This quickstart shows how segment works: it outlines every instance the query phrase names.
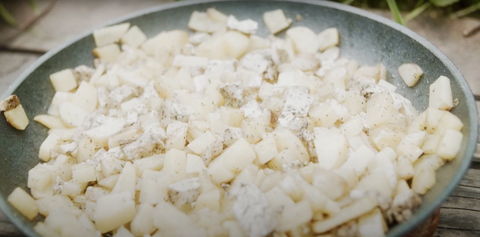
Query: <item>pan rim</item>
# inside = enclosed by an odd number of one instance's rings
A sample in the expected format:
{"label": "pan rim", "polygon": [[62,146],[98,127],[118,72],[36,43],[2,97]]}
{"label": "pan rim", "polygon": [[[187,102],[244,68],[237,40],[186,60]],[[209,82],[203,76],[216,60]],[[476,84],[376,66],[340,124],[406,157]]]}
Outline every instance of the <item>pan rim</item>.
{"label": "pan rim", "polygon": [[[461,73],[451,60],[442,52],[431,43],[416,33],[405,27],[391,20],[358,8],[334,2],[314,0],[259,0],[265,2],[286,2],[307,4],[325,7],[335,9],[357,15],[374,21],[392,28],[413,39],[427,49],[444,64],[458,82],[461,90],[466,95],[466,103],[469,114],[470,123],[468,140],[466,149],[460,165],[448,186],[441,193],[434,201],[425,207],[423,212],[415,212],[411,219],[403,223],[398,224],[387,232],[387,236],[392,237],[398,237],[406,234],[429,217],[447,198],[459,184],[469,167],[475,151],[478,138],[478,131],[479,127],[477,110],[473,94],[467,82]],[[43,55],[39,58],[31,65],[11,84],[7,90],[0,98],[4,99],[14,92],[27,77],[46,61],[59,52],[81,39],[92,34],[94,30],[134,18],[160,11],[175,8],[191,5],[220,2],[231,2],[235,0],[200,0],[198,1],[191,1],[167,3],[163,3],[158,6],[145,9],[117,18],[90,29]],[[28,236],[39,236],[33,229],[27,226],[8,209],[12,208],[3,197],[0,197],[0,209],[4,211],[4,215],[21,231]],[[252,1],[259,2],[254,0],[247,0]]]}

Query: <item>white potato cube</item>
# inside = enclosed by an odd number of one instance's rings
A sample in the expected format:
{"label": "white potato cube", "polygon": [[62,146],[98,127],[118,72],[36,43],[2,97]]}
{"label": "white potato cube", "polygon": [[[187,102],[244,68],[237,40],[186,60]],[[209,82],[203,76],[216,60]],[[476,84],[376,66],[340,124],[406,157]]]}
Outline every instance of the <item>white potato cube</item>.
{"label": "white potato cube", "polygon": [[126,162],[120,175],[112,191],[111,190],[111,194],[128,192],[133,197],[135,197],[135,192],[136,178],[137,178],[136,174],[136,170],[135,166],[131,163],[130,162]]}
{"label": "white potato cube", "polygon": [[425,112],[426,114],[425,127],[426,131],[430,133],[434,133],[436,129],[439,125],[441,120],[444,116],[446,113],[446,111],[441,110],[429,107]]}
{"label": "white potato cube", "polygon": [[200,179],[197,177],[185,180],[172,184],[168,186],[169,192],[169,199],[175,206],[181,207],[186,204],[194,202],[200,194]]}
{"label": "white potato cube", "polygon": [[101,59],[108,63],[112,63],[116,62],[119,57],[121,53],[121,50],[117,44],[112,44],[108,45],[96,48],[93,51],[93,53],[96,57]]}
{"label": "white potato cube", "polygon": [[404,157],[399,157],[397,164],[397,173],[399,177],[399,178],[407,180],[413,177],[414,173],[413,165],[409,159]]}
{"label": "white potato cube", "polygon": [[226,24],[223,22],[219,22],[209,18],[207,14],[203,12],[194,11],[192,14],[188,23],[188,27],[193,30],[201,32],[213,33],[214,32],[223,30],[226,28]]}
{"label": "white potato cube", "polygon": [[28,179],[27,186],[32,189],[34,189],[38,191],[40,191],[44,190],[53,183],[53,168],[51,165],[45,164],[38,164],[28,172]]}
{"label": "white potato cube", "polygon": [[64,123],[70,127],[77,127],[81,126],[88,114],[89,113],[76,105],[70,102],[65,102],[60,105],[59,110],[60,116]]}
{"label": "white potato cube", "polygon": [[452,92],[450,84],[450,79],[444,76],[440,76],[434,83],[430,85],[429,103],[429,107],[432,108],[443,110],[450,110],[454,107],[453,106]]}
{"label": "white potato cube", "polygon": [[207,131],[202,135],[198,137],[187,145],[187,147],[195,153],[199,155],[203,154],[204,150],[214,142],[215,142],[216,138],[215,137],[210,131]]}
{"label": "white potato cube", "polygon": [[287,28],[291,25],[292,21],[290,18],[286,18],[285,14],[284,14],[283,10],[279,9],[271,11],[268,11],[263,14],[263,19],[265,24],[269,30],[271,34],[275,34]]}
{"label": "white potato cube", "polygon": [[228,107],[225,106],[220,108],[221,120],[226,124],[233,127],[240,127],[244,118],[244,114],[242,110],[236,108]]}
{"label": "white potato cube", "polygon": [[339,213],[328,218],[324,220],[313,223],[313,233],[324,233],[338,226],[351,220],[361,216],[364,214],[369,212],[374,209],[378,205],[378,201],[374,198],[366,197],[355,201],[350,204],[342,209]]}
{"label": "white potato cube", "polygon": [[40,147],[39,152],[39,159],[46,162],[50,160],[51,158],[51,150],[60,143],[60,138],[58,135],[54,134],[50,134],[44,141]]}
{"label": "white potato cube", "polygon": [[209,165],[207,171],[213,182],[219,184],[231,181],[234,178],[235,174],[232,170],[225,168],[225,160],[223,159],[219,159],[218,157],[212,161]]}
{"label": "white potato cube", "polygon": [[319,44],[320,44],[316,34],[310,29],[306,27],[293,27],[295,28],[290,28],[286,33],[287,37],[293,42],[294,48],[297,53],[307,53],[312,54],[317,52],[319,48]]}
{"label": "white potato cube", "polygon": [[187,177],[186,170],[186,156],[185,152],[175,149],[171,149],[166,153],[165,157],[163,171],[165,172],[172,177],[174,181],[179,181],[184,179]]}
{"label": "white potato cube", "polygon": [[415,173],[424,167],[427,167],[434,170],[434,171],[441,167],[441,166],[445,164],[445,160],[444,160],[436,155],[424,155],[413,164],[414,168],[414,173]]}
{"label": "white potato cube", "polygon": [[18,187],[14,189],[14,191],[8,196],[7,200],[9,204],[10,204],[29,220],[33,220],[38,214],[39,210],[38,206],[34,199],[26,192],[22,189]]}
{"label": "white potato cube", "polygon": [[136,173],[137,177],[141,177],[146,169],[147,170],[159,171],[163,168],[164,164],[164,158],[165,158],[163,154],[158,154],[150,157],[146,157],[138,160],[135,160],[133,163],[136,169]]}
{"label": "white potato cube", "polygon": [[263,122],[262,118],[255,118],[251,119],[242,121],[242,123],[241,127],[246,140],[251,143],[254,144],[261,140],[262,136],[265,132],[265,126]]}
{"label": "white potato cube", "polygon": [[373,161],[375,157],[375,153],[365,145],[363,145],[353,152],[341,167],[340,169],[353,169],[357,172],[357,176],[362,176],[366,171],[369,164]]}
{"label": "white potato cube", "polygon": [[314,187],[315,187],[319,190],[329,198],[333,200],[337,200],[347,194],[349,186],[344,178],[333,171],[327,170],[317,170],[314,174],[312,183]]}
{"label": "white potato cube", "polygon": [[161,230],[172,230],[184,228],[193,226],[193,221],[191,218],[171,204],[163,201],[160,201],[156,206],[153,212],[153,216],[154,226]]}
{"label": "white potato cube", "polygon": [[428,134],[424,143],[422,147],[423,152],[426,154],[435,154],[437,150],[439,144],[442,138],[441,136],[434,134]]}
{"label": "white potato cube", "polygon": [[4,112],[4,115],[8,123],[18,130],[25,130],[29,123],[29,120],[25,111],[22,105],[21,104],[16,107],[12,109],[8,110]]}
{"label": "white potato cube", "polygon": [[176,55],[174,59],[172,65],[178,67],[193,67],[206,68],[208,64],[208,58],[202,57],[194,56]]}
{"label": "white potato cube", "polygon": [[109,231],[114,230],[119,227],[133,220],[136,214],[135,203],[133,199],[127,191],[123,193],[111,194],[103,196],[98,199],[94,214],[94,219],[96,227],[101,233],[105,233]]}
{"label": "white potato cube", "polygon": [[256,144],[254,149],[259,160],[261,164],[265,164],[274,158],[278,155],[278,152],[274,138],[270,136]]}
{"label": "white potato cube", "polygon": [[372,128],[380,126],[389,123],[396,120],[396,116],[399,112],[394,106],[394,101],[390,93],[386,92],[381,92],[383,93],[376,94],[368,100],[367,105],[367,116],[366,120],[368,125]]}
{"label": "white potato cube", "polygon": [[97,105],[97,89],[86,81],[82,81],[82,82],[75,93],[75,94],[72,100],[72,103],[76,105],[86,111],[90,113],[94,111],[96,109]]}
{"label": "white potato cube", "polygon": [[35,121],[41,124],[50,129],[54,128],[61,129],[66,128],[62,121],[59,117],[48,115],[38,115],[34,117],[34,121]]}
{"label": "white potato cube", "polygon": [[345,161],[347,157],[348,153],[348,148],[347,141],[344,135],[336,128],[324,128],[322,127],[315,130],[315,146],[318,158],[319,166],[325,169],[330,169],[339,168]]}
{"label": "white potato cube", "polygon": [[433,133],[437,134],[443,137],[448,129],[452,129],[460,132],[464,125],[458,117],[450,112],[446,111],[444,114],[441,118],[437,125],[433,130]]}
{"label": "white potato cube", "polygon": [[78,163],[84,162],[92,158],[93,156],[96,152],[96,146],[94,142],[89,138],[84,138],[80,140],[77,147],[77,156],[76,158]]}
{"label": "white potato cube", "polygon": [[134,235],[127,229],[122,225],[123,226],[121,226],[117,229],[115,235],[114,233],[113,237],[134,237]]}
{"label": "white potato cube", "polygon": [[404,81],[407,86],[411,87],[415,86],[418,81],[423,74],[423,70],[416,64],[410,63],[405,63],[407,64],[402,64],[398,69],[398,71],[401,77]]}
{"label": "white potato cube", "polygon": [[130,228],[133,235],[137,236],[141,236],[148,235],[154,232],[155,228],[153,224],[153,214],[154,208],[152,205],[144,203],[138,206],[136,214],[134,218],[130,224]]}
{"label": "white potato cube", "polygon": [[214,188],[199,195],[195,203],[195,205],[194,209],[196,210],[200,210],[204,208],[207,208],[211,210],[209,211],[220,211],[221,193],[220,189],[216,188]]}
{"label": "white potato cube", "polygon": [[310,203],[307,201],[300,201],[293,206],[285,208],[282,212],[279,219],[279,224],[276,230],[281,231],[286,231],[291,230],[304,224],[309,223],[313,216],[313,214]]}
{"label": "white potato cube", "polygon": [[250,42],[249,38],[243,34],[236,31],[229,31],[223,35],[226,48],[226,52],[229,57],[238,59],[247,52]]}
{"label": "white potato cube", "polygon": [[326,50],[326,49],[331,47],[336,46],[339,44],[339,34],[337,29],[335,28],[327,28],[318,34],[319,46],[319,50],[322,51]]}
{"label": "white potato cube", "polygon": [[204,162],[201,157],[195,155],[189,154],[187,154],[186,169],[186,173],[188,174],[192,174],[199,173],[206,170],[207,169]]}
{"label": "white potato cube", "polygon": [[417,170],[417,171],[413,177],[412,182],[412,190],[421,195],[425,194],[429,189],[435,185],[436,181],[436,174],[434,170],[430,168],[426,167],[422,167],[422,168]]}
{"label": "white potato cube", "polygon": [[381,211],[377,208],[375,210],[369,213],[362,216],[358,219],[358,228],[359,236],[362,237],[382,237],[384,236],[387,229],[388,229],[382,215]]}
{"label": "white potato cube", "polygon": [[50,80],[55,90],[56,91],[60,91],[65,92],[70,91],[76,88],[77,86],[77,82],[74,75],[72,70],[70,69],[66,69],[61,71],[60,71],[50,75]]}
{"label": "white potato cube", "polygon": [[228,16],[219,11],[214,8],[208,8],[206,11],[207,16],[211,19],[215,21],[220,22],[226,23],[228,19]]}
{"label": "white potato cube", "polygon": [[140,28],[136,26],[132,26],[121,38],[120,40],[122,44],[125,44],[133,48],[137,48],[144,43],[147,39],[147,37]]}
{"label": "white potato cube", "polygon": [[442,139],[441,139],[437,149],[436,154],[442,158],[450,161],[456,158],[457,155],[460,150],[462,142],[463,134],[460,132],[452,129],[448,129]]}
{"label": "white potato cube", "polygon": [[237,172],[242,170],[249,164],[251,164],[256,157],[256,154],[254,150],[252,145],[246,140],[244,138],[240,138],[232,145],[223,152],[217,159],[222,159],[224,167],[222,168]]}
{"label": "white potato cube", "polygon": [[97,47],[99,47],[107,45],[113,43],[118,42],[122,36],[126,33],[129,28],[130,24],[128,23],[124,23],[116,25],[115,25],[102,28],[94,31],[93,34],[94,39]]}
{"label": "white potato cube", "polygon": [[94,181],[97,179],[96,174],[95,166],[94,165],[84,164],[76,164],[71,167],[72,173],[72,181],[76,183],[82,183]]}
{"label": "white potato cube", "polygon": [[37,232],[40,236],[45,237],[61,237],[60,234],[59,234],[52,229],[47,226],[42,222],[38,222],[34,227],[35,232]]}

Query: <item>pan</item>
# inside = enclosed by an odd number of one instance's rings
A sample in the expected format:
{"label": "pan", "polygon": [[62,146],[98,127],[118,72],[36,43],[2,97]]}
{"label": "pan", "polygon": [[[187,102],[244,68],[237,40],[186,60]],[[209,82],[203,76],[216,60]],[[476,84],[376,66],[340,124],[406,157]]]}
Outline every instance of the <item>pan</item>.
{"label": "pan", "polygon": [[[478,136],[478,118],[474,98],[468,84],[453,63],[441,52],[426,40],[401,25],[371,13],[345,5],[323,1],[218,1],[205,0],[165,4],[112,21],[107,25],[126,22],[139,26],[149,38],[164,30],[187,29],[187,24],[192,11],[204,11],[212,6],[225,13],[234,15],[241,19],[252,19],[261,23],[264,11],[282,9],[288,17],[294,19],[297,14],[302,16],[302,21],[293,21],[293,26],[306,26],[317,32],[330,27],[336,27],[340,35],[341,56],[355,60],[364,65],[374,65],[382,61],[388,71],[387,80],[396,86],[398,92],[410,100],[420,112],[428,108],[428,97],[429,85],[442,74],[450,78],[454,98],[458,98],[459,104],[452,111],[464,124],[461,150],[456,159],[437,170],[437,184],[423,197],[423,201],[410,220],[397,225],[390,229],[388,236],[403,236],[425,220],[432,212],[436,210],[455,188],[461,180],[469,166],[475,149]],[[47,135],[47,128],[32,121],[25,131],[19,131],[14,129],[1,118],[0,123],[0,208],[10,220],[18,228],[27,236],[38,236],[33,229],[34,224],[40,217],[30,222],[6,202],[8,195],[18,186],[28,190],[26,186],[28,170],[38,163],[38,149]],[[71,68],[83,64],[91,66],[94,58],[91,52],[95,46],[91,30],[62,46],[45,54],[26,70],[1,98],[3,99],[12,94],[18,95],[30,119],[39,114],[45,114],[54,94],[53,88],[49,81],[49,75],[64,68]],[[409,62],[417,63],[424,71],[424,76],[414,88],[406,87],[396,70],[400,65]],[[268,36],[268,31],[263,24],[259,24],[258,36]]]}

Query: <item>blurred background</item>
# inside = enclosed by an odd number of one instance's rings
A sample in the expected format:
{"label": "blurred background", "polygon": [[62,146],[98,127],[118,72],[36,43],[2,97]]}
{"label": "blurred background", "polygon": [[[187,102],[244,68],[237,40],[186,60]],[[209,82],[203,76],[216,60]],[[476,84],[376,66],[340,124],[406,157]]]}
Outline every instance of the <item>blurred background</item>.
{"label": "blurred background", "polygon": [[[0,0],[0,96],[5,92],[10,84],[32,63],[46,52],[63,44],[80,34],[117,18],[137,11],[169,2],[169,0],[6,0]],[[480,91],[480,0],[340,0],[336,2],[355,6],[383,16],[406,26],[428,40],[446,54],[462,72],[470,85],[479,105]],[[480,236],[480,186],[477,181],[480,177],[480,171],[478,167],[469,170],[466,176],[459,187],[447,201],[442,206],[439,225],[435,236]],[[0,237],[18,235],[18,231],[6,221],[4,216],[0,212]],[[476,154],[474,165],[480,166],[480,154]]]}

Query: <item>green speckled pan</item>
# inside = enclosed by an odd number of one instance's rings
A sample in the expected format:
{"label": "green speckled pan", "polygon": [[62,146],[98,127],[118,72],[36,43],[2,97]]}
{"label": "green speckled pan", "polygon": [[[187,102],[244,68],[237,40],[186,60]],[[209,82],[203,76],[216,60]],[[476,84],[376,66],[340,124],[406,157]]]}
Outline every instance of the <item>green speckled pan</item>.
{"label": "green speckled pan", "polygon": [[[463,132],[464,137],[461,150],[456,160],[444,166],[437,171],[437,183],[424,198],[421,206],[415,213],[412,219],[393,228],[388,232],[388,236],[403,236],[428,217],[444,201],[460,182],[470,164],[476,145],[478,134],[478,118],[473,95],[467,83],[459,71],[449,59],[430,43],[413,32],[391,21],[359,9],[335,3],[312,0],[294,1],[247,1],[243,2],[202,0],[201,1],[166,4],[116,20],[110,24],[127,22],[139,26],[150,38],[163,30],[186,29],[191,12],[195,10],[204,11],[210,7],[214,7],[227,14],[232,14],[241,19],[252,19],[260,23],[259,35],[266,36],[268,32],[262,21],[263,12],[281,8],[293,20],[298,13],[303,17],[303,21],[294,21],[293,26],[306,26],[317,32],[329,27],[337,27],[340,33],[340,46],[342,56],[356,60],[362,64],[374,65],[383,61],[388,71],[388,81],[396,85],[400,93],[412,101],[416,108],[423,111],[428,105],[428,86],[442,74],[450,78],[454,98],[458,98],[460,103],[452,112],[458,116],[465,125]],[[23,217],[6,202],[6,198],[17,185],[26,189],[27,171],[38,163],[38,148],[47,135],[47,129],[32,121],[25,131],[18,131],[9,126],[1,115],[0,124],[0,207],[8,218],[27,236],[38,236],[32,229],[34,224]],[[30,119],[36,115],[46,112],[55,92],[48,79],[50,74],[65,68],[72,68],[81,64],[92,65],[94,42],[90,31],[82,35],[65,45],[47,53],[22,74],[1,99],[13,93],[18,95]],[[406,62],[416,62],[425,72],[424,76],[414,88],[407,88],[397,72],[397,67]]]}

